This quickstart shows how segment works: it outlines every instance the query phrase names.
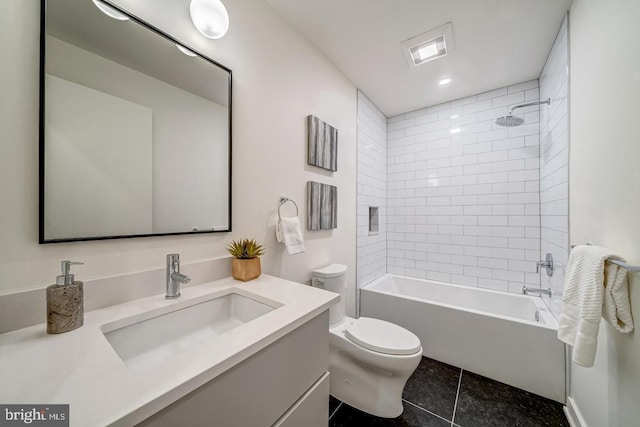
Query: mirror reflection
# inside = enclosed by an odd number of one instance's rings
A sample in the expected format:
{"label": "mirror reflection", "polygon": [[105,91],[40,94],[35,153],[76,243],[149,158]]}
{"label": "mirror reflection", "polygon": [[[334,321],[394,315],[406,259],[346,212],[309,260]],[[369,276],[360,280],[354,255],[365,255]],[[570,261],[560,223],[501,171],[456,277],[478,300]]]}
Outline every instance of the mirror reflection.
{"label": "mirror reflection", "polygon": [[103,12],[90,0],[56,0],[42,3],[46,21],[42,44],[43,54],[41,98],[45,112],[41,118],[41,202],[40,243],[51,242],[230,230],[230,144],[231,70],[197,54],[146,24],[118,10],[115,18]]}

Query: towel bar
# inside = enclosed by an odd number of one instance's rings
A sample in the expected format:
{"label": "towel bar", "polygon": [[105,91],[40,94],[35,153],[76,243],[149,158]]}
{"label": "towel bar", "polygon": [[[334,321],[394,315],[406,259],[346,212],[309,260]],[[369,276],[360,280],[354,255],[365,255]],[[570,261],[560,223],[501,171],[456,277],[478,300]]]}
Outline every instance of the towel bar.
{"label": "towel bar", "polygon": [[609,262],[617,265],[629,271],[634,273],[636,272],[640,272],[640,266],[633,266],[621,261],[610,259]]}
{"label": "towel bar", "polygon": [[282,196],[280,198],[280,204],[278,208],[278,216],[280,220],[281,218],[281,214],[280,210],[283,205],[288,202],[292,202],[296,209],[296,216],[299,216],[299,212],[298,207],[295,201],[292,199]]}
{"label": "towel bar", "polygon": [[[628,263],[621,261],[613,259],[609,259],[608,262],[619,266],[633,273],[640,272],[640,266],[636,266],[630,265]],[[576,245],[571,245],[572,250]],[[590,243],[586,243],[586,245],[591,245]]]}

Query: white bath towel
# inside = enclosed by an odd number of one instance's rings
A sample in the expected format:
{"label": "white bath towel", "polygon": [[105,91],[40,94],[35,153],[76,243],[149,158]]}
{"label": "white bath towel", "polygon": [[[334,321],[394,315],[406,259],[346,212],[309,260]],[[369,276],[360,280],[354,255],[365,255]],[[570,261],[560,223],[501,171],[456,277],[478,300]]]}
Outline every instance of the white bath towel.
{"label": "white bath towel", "polygon": [[[607,258],[623,260],[608,249],[596,246],[581,245],[574,248],[571,253],[567,267],[563,297],[563,306],[558,329],[558,338],[573,347],[573,361],[582,366],[588,367],[593,366],[597,345],[597,338],[600,320],[603,315],[603,296],[605,292],[612,294],[606,298],[614,305],[613,312],[614,326],[622,331],[618,325],[618,310],[627,313],[623,317],[624,322],[631,318],[626,270],[614,264],[606,263]],[[605,318],[611,322],[611,317],[605,313]],[[616,300],[624,301],[626,297],[626,305]],[[625,291],[627,296],[622,296]]]}
{"label": "white bath towel", "polygon": [[286,217],[281,217],[276,225],[276,236],[278,242],[284,242],[289,255],[305,252],[305,248],[302,233],[302,227],[299,218],[297,217],[284,218]]}

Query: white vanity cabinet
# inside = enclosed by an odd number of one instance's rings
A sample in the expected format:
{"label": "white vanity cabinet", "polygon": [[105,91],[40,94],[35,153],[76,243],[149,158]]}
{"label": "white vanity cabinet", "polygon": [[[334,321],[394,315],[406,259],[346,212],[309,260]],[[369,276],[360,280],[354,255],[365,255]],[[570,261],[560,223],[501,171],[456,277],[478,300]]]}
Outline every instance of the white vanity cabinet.
{"label": "white vanity cabinet", "polygon": [[[229,427],[266,427],[274,425],[280,427],[292,427],[296,426],[313,427],[327,426],[329,387],[328,363],[329,353],[329,316],[326,310],[320,314],[230,369],[138,424],[142,426],[165,427],[198,427],[202,426]],[[167,364],[167,375],[171,375],[171,363],[180,364],[180,359]]]}
{"label": "white vanity cabinet", "polygon": [[[0,402],[8,404],[30,402],[70,405],[69,426],[74,427],[96,426],[241,427],[265,426],[304,427],[327,426],[328,415],[329,308],[339,300],[337,294],[264,274],[249,282],[239,282],[230,277],[183,288],[181,298],[169,300],[161,293],[86,312],[83,327],[64,334],[46,335],[44,323],[0,334],[0,379],[12,387],[0,387]],[[47,354],[47,363],[42,363],[42,354]]]}
{"label": "white vanity cabinet", "polygon": [[314,427],[327,426],[328,412],[329,380],[329,372],[326,372],[274,425],[274,427],[292,427],[309,426]]}

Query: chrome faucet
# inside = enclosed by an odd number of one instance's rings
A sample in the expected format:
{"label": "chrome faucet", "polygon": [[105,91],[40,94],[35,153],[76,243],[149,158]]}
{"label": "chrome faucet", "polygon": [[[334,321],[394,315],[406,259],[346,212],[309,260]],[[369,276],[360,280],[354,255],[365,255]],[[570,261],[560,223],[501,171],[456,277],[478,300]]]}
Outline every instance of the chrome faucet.
{"label": "chrome faucet", "polygon": [[180,261],[179,254],[168,254],[166,258],[166,299],[174,299],[180,297],[180,284],[185,283],[189,283],[191,279],[187,275],[180,273]]}
{"label": "chrome faucet", "polygon": [[551,288],[545,289],[527,287],[526,285],[523,285],[522,292],[524,295],[528,295],[531,293],[536,293],[540,295],[540,296],[544,295],[548,295],[551,299],[552,293]]}

